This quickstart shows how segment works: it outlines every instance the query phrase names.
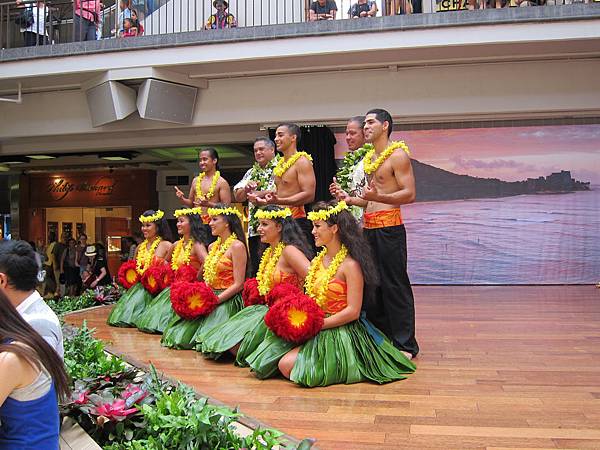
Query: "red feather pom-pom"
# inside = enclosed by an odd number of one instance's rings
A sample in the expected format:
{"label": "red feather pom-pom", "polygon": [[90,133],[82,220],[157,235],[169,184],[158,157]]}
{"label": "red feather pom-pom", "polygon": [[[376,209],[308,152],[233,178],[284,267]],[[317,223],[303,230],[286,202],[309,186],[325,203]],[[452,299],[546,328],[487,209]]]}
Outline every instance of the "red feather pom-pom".
{"label": "red feather pom-pom", "polygon": [[219,304],[217,297],[214,293],[211,288],[207,286],[205,282],[187,282],[174,282],[171,287],[171,303],[174,311],[182,318],[188,320],[192,320],[202,316],[208,316]]}
{"label": "red feather pom-pom", "polygon": [[146,270],[142,276],[141,281],[143,286],[151,295],[155,296],[165,288],[164,279],[167,273],[168,269],[168,265],[160,263],[162,264],[153,264],[149,267]]}
{"label": "red feather pom-pom", "polygon": [[258,304],[265,304],[265,297],[260,295],[258,288],[258,283],[256,278],[250,278],[245,281],[242,293],[243,302],[246,307]]}
{"label": "red feather pom-pom", "polygon": [[169,264],[163,264],[163,271],[161,281],[161,290],[162,290],[168,287],[173,283],[175,275],[175,273],[172,269]]}
{"label": "red feather pom-pom", "polygon": [[266,298],[266,302],[269,307],[271,307],[280,300],[288,296],[298,296],[304,293],[296,286],[290,283],[280,283],[275,286],[267,293]]}
{"label": "red feather pom-pom", "polygon": [[314,337],[322,329],[324,318],[324,312],[316,303],[313,299],[303,293],[297,296],[287,296],[273,305],[264,317],[265,324],[278,336],[287,341],[300,344]]}
{"label": "red feather pom-pom", "polygon": [[198,269],[194,268],[191,264],[183,264],[175,271],[174,276],[174,282],[193,282],[198,281]]}
{"label": "red feather pom-pom", "polygon": [[118,281],[124,288],[129,289],[140,281],[140,277],[136,269],[136,262],[132,260],[122,263],[118,271]]}

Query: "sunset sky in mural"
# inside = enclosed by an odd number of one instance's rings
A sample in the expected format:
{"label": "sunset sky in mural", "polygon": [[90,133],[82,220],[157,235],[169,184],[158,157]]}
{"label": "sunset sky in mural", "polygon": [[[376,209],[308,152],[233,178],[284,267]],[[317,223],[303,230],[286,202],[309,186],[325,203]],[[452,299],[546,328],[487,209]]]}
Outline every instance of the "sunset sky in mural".
{"label": "sunset sky in mural", "polygon": [[[513,181],[521,180],[531,177],[546,176],[553,172],[569,169],[575,179],[600,184],[600,125],[566,125],[556,126],[428,130],[393,132],[393,140],[402,139],[411,147],[413,159],[459,174]],[[345,144],[343,134],[337,134],[338,148]]]}

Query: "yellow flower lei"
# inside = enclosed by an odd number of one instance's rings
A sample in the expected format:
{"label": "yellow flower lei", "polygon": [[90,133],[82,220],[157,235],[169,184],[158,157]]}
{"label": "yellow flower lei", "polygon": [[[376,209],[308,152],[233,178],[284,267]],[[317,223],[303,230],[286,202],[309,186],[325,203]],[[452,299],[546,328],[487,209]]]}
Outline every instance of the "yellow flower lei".
{"label": "yellow flower lei", "polygon": [[201,172],[198,176],[196,180],[196,199],[203,200],[207,200],[211,198],[214,194],[217,182],[220,176],[220,171],[216,171],[214,175],[208,192],[205,194],[202,192],[201,183],[204,178],[207,174],[205,172]]}
{"label": "yellow flower lei", "polygon": [[287,161],[282,158],[279,160],[277,164],[273,170],[274,175],[278,177],[282,177],[285,172],[293,165],[295,164],[297,160],[301,157],[305,157],[312,162],[312,158],[307,152],[300,151],[291,156]]}
{"label": "yellow flower lei", "polygon": [[164,214],[164,212],[160,210],[157,210],[153,215],[147,216],[143,216],[143,215],[139,216],[139,222],[142,223],[150,223],[155,222],[163,218]]}
{"label": "yellow flower lei", "polygon": [[207,211],[208,215],[212,217],[214,216],[223,215],[236,215],[241,220],[243,220],[243,216],[240,211],[236,208],[232,207],[229,207],[225,208],[208,208]]}
{"label": "yellow flower lei", "polygon": [[284,242],[279,242],[275,248],[271,246],[265,250],[262,256],[256,277],[259,294],[262,296],[266,295],[272,288],[272,276],[276,266],[281,256],[285,246]]}
{"label": "yellow flower lei", "polygon": [[387,158],[389,158],[396,149],[401,148],[410,156],[410,152],[407,145],[402,140],[397,142],[392,142],[381,154],[375,161],[371,161],[375,153],[375,148],[370,149],[365,155],[364,160],[364,170],[366,174],[370,174],[375,172]]}
{"label": "yellow flower lei", "polygon": [[[189,263],[190,261],[191,254],[194,243],[194,239],[190,238],[184,249],[184,238],[181,238],[176,244],[171,257],[171,269],[176,270],[181,266]],[[180,254],[183,252],[183,255]]]}
{"label": "yellow flower lei", "polygon": [[288,208],[278,210],[274,211],[268,211],[260,209],[255,213],[255,217],[260,220],[263,219],[272,220],[276,218],[286,218],[292,216],[292,211]]}
{"label": "yellow flower lei", "polygon": [[221,258],[232,245],[237,238],[236,234],[232,233],[225,241],[223,245],[220,236],[215,242],[211,248],[205,260],[204,265],[203,277],[205,282],[210,286],[215,280],[217,275],[216,271],[217,265]]}
{"label": "yellow flower lei", "polygon": [[320,306],[324,305],[326,301],[326,295],[329,284],[336,274],[339,267],[347,256],[349,251],[347,249],[343,244],[339,251],[338,251],[327,269],[326,280],[319,286],[317,292],[314,291],[315,285],[316,274],[327,252],[327,248],[325,248],[312,260],[305,282],[305,290],[308,295],[315,299],[316,303]]}
{"label": "yellow flower lei", "polygon": [[136,271],[142,276],[150,265],[156,249],[162,240],[160,237],[156,237],[152,243],[149,250],[147,248],[148,240],[144,240],[140,245],[136,257]]}
{"label": "yellow flower lei", "polygon": [[344,210],[348,210],[348,207],[345,201],[341,201],[334,207],[322,210],[309,212],[307,216],[310,221],[326,221],[330,217],[339,213]]}
{"label": "yellow flower lei", "polygon": [[174,211],[174,217],[177,218],[184,215],[188,215],[195,214],[200,215],[201,213],[201,208],[199,207],[195,207],[193,208],[188,208],[178,209]]}

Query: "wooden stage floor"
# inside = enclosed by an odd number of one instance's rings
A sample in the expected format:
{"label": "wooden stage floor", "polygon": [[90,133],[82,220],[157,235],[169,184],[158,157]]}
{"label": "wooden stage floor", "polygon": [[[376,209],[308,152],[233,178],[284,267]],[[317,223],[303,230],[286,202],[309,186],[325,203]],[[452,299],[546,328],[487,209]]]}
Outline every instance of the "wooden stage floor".
{"label": "wooden stage floor", "polygon": [[259,381],[248,370],[235,367],[230,363],[209,361],[196,352],[168,350],[159,346],[159,336],[146,335],[132,329],[118,329],[105,326],[108,307],[69,316],[68,322],[78,325],[84,317],[90,327],[97,327],[97,336],[111,343],[113,348],[138,361],[151,362],[161,371],[195,387],[198,391],[232,406],[239,405],[242,412],[298,438],[316,437],[319,449],[466,449],[543,448],[600,449],[600,290],[592,286],[445,287],[415,287],[418,338],[422,351],[416,360],[418,371],[406,380],[382,386],[366,383],[309,389],[299,387],[282,379]]}

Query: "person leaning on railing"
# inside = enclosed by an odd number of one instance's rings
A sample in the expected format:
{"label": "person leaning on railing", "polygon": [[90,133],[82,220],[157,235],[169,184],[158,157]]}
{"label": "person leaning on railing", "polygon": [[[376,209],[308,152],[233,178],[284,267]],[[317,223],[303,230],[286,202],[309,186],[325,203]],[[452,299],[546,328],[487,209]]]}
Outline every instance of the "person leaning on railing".
{"label": "person leaning on railing", "polygon": [[309,21],[330,20],[334,20],[338,9],[335,0],[317,0],[312,2],[309,12]]}
{"label": "person leaning on railing", "polygon": [[101,4],[99,0],[74,0],[73,31],[74,41],[89,41],[96,40],[97,25],[100,21]]}
{"label": "person leaning on railing", "polygon": [[17,23],[21,26],[21,30],[24,40],[25,47],[46,44],[48,40],[48,35],[46,29],[46,21],[49,14],[49,9],[42,0],[32,3],[24,4],[23,0],[17,0],[16,4],[18,8],[24,8],[17,18]]}
{"label": "person leaning on railing", "polygon": [[378,10],[376,2],[373,0],[358,0],[357,3],[352,4],[348,12],[348,17],[354,19],[358,18],[375,17]]}

